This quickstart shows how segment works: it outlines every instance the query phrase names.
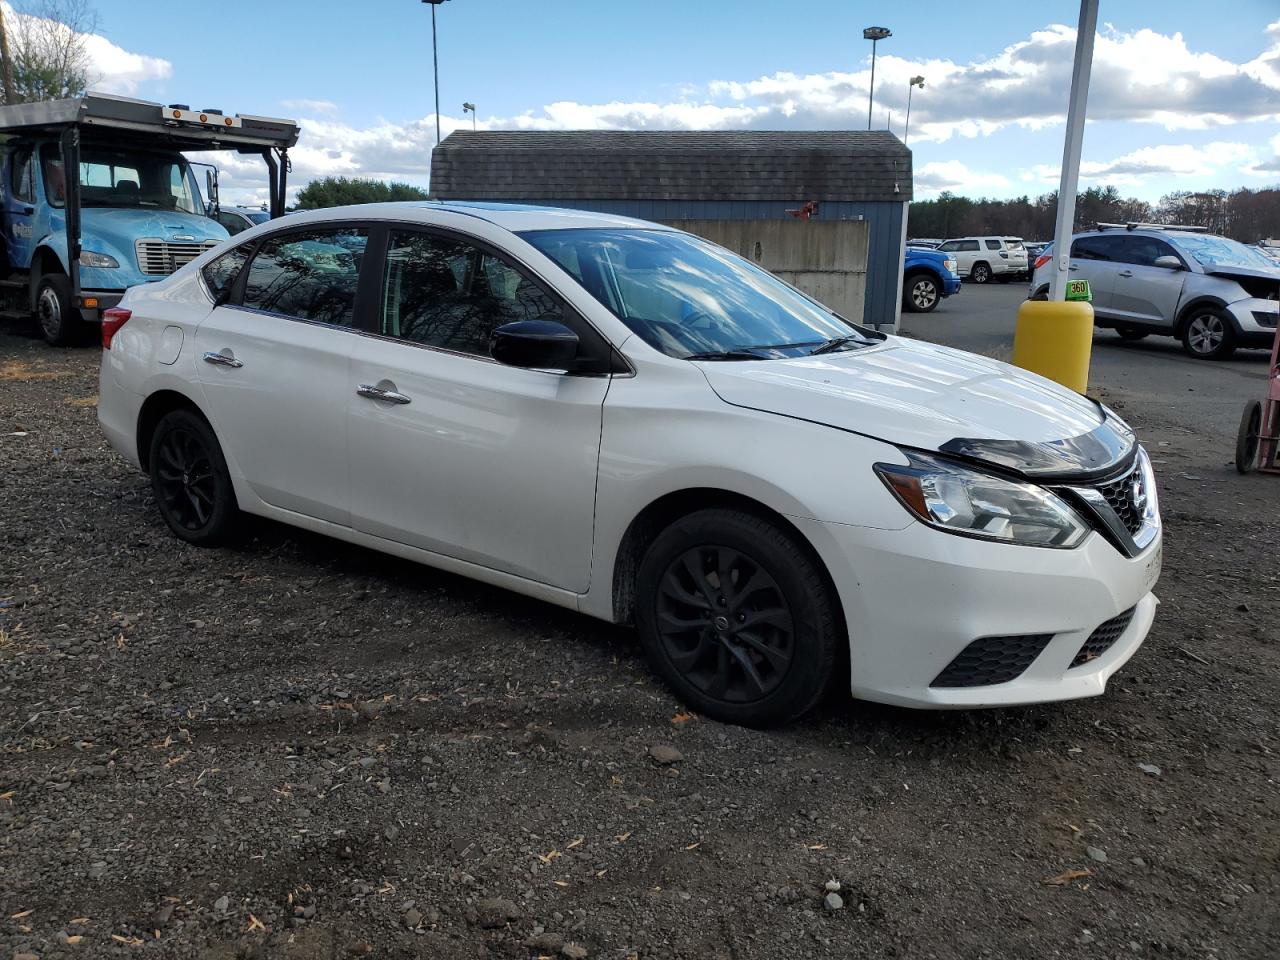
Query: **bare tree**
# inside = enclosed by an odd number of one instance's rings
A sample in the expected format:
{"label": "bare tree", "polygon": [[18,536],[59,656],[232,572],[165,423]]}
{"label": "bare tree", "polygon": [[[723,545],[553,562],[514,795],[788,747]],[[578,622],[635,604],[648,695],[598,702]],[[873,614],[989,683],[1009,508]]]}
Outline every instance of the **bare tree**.
{"label": "bare tree", "polygon": [[66,98],[81,95],[92,80],[86,36],[97,29],[97,16],[88,0],[33,0],[14,9],[5,22],[9,50],[3,70],[6,81],[12,76],[11,93],[6,82],[6,102],[17,103]]}
{"label": "bare tree", "polygon": [[0,81],[2,81],[3,103],[16,103],[12,63],[7,30],[4,17],[4,4],[0,1]]}

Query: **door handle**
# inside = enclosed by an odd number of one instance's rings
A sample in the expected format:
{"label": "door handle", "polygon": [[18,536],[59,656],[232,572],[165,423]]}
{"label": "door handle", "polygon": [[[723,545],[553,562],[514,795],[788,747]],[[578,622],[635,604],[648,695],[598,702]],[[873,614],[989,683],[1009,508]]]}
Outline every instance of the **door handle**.
{"label": "door handle", "polygon": [[1132,270],[1127,270],[1122,271],[1117,275],[1120,277],[1132,277],[1133,275]]}
{"label": "door handle", "polygon": [[398,392],[367,384],[360,384],[355,392],[361,397],[403,405],[411,403],[411,397]]}
{"label": "door handle", "polygon": [[218,352],[207,352],[203,354],[203,361],[216,365],[220,365],[235,368],[240,368],[244,365],[241,361],[232,356]]}

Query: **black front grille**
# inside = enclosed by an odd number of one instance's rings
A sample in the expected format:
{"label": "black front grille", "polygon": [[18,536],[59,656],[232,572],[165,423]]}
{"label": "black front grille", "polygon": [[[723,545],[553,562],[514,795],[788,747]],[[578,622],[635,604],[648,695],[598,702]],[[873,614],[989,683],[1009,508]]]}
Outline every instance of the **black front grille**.
{"label": "black front grille", "polygon": [[1134,489],[1135,481],[1141,484],[1141,476],[1136,469],[1117,479],[1099,485],[1097,489],[1105,498],[1125,527],[1131,535],[1136,535],[1143,525],[1143,512],[1134,501]]}
{"label": "black front grille", "polygon": [[1054,634],[983,637],[971,642],[931,683],[931,687],[972,687],[998,684],[1013,680],[1020,676],[1044,649]]}
{"label": "black front grille", "polygon": [[1107,651],[1128,627],[1135,613],[1136,607],[1127,610],[1097,627],[1089,637],[1070,664],[1071,668],[1082,666],[1097,658]]}

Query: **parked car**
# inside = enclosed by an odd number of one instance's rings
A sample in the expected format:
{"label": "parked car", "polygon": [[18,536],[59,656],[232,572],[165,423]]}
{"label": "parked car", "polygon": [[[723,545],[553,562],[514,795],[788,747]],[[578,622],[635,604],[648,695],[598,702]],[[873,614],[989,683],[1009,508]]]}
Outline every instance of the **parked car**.
{"label": "parked car", "polygon": [[1030,275],[1030,271],[1036,260],[1050,244],[1052,241],[1033,241],[1024,243],[1024,249],[1025,249],[1029,266],[1028,271],[1028,279]]}
{"label": "parked car", "polygon": [[953,254],[957,260],[960,276],[980,284],[988,283],[994,278],[1004,282],[1026,276],[1028,271],[1027,255],[1020,238],[989,236],[949,239],[937,248],[942,252]]}
{"label": "parked car", "polygon": [[925,239],[908,239],[905,246],[912,247],[930,249],[935,249],[940,246],[943,241],[939,239],[923,238]]}
{"label": "parked car", "polygon": [[804,714],[834,685],[874,701],[933,708],[1030,703],[1096,695],[1145,638],[1155,613],[1162,533],[1151,463],[1127,424],[1097,402],[993,359],[879,333],[846,321],[750,262],[692,235],[654,224],[595,213],[497,204],[448,202],[364,205],[303,213],[252,228],[163,281],[134,288],[104,322],[98,417],[111,444],[150,476],[160,515],[179,539],[208,547],[231,540],[243,513],[261,515],[527,594],[608,621],[633,624],[657,671],[691,708],[721,721],[770,726]]}
{"label": "parked car", "polygon": [[232,236],[259,224],[264,223],[271,219],[270,212],[266,208],[237,206],[221,206],[213,216]]}
{"label": "parked car", "polygon": [[[1096,326],[1115,329],[1124,340],[1139,340],[1151,334],[1177,337],[1189,355],[1198,359],[1224,359],[1238,347],[1270,347],[1276,334],[1280,267],[1257,248],[1198,230],[1134,224],[1080,233],[1073,236],[1070,262],[1071,276],[1090,282]],[[1033,299],[1045,297],[1049,289],[1052,247],[1037,259],[1029,293]]]}
{"label": "parked car", "polygon": [[1267,257],[1280,264],[1280,240],[1270,239],[1264,239],[1258,243],[1258,247]]}
{"label": "parked car", "polygon": [[903,308],[911,312],[930,313],[942,299],[958,293],[961,287],[956,261],[952,255],[929,249],[907,247],[904,258]]}

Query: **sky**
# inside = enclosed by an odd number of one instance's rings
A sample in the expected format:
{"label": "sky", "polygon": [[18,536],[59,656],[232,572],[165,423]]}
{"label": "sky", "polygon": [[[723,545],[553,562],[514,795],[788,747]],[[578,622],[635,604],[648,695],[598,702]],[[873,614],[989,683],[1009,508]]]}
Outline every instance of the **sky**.
{"label": "sky", "polygon": [[[913,150],[917,200],[948,190],[970,196],[1033,196],[1057,188],[1078,10],[1077,0],[1037,0],[992,4],[807,0],[784,4],[762,0],[448,0],[437,9],[442,133],[473,124],[461,103],[474,102],[479,129],[866,129],[872,44],[862,39],[863,26],[886,26],[894,33],[878,47],[872,124],[903,136],[910,76],[923,75],[926,84],[912,93],[909,144]],[[433,99],[430,6],[417,0],[231,0],[181,7],[149,0],[95,0],[99,23],[89,43],[96,89],[191,107],[297,119],[303,130],[293,156],[292,189],[325,175],[374,176],[427,186],[436,129]],[[1280,0],[1101,0],[1080,186],[1113,184],[1124,194],[1154,201],[1169,191],[1280,185]],[[257,202],[267,195],[262,162],[221,153],[223,202]]]}

